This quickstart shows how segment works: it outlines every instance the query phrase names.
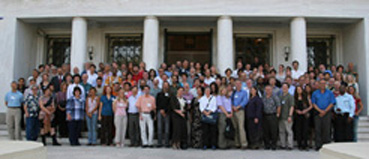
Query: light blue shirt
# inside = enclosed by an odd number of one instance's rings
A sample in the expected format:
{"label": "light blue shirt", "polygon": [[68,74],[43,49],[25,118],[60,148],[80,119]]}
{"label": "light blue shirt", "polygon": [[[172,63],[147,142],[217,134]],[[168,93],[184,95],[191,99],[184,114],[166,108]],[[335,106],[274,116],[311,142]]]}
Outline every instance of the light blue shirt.
{"label": "light blue shirt", "polygon": [[10,107],[21,107],[21,106],[23,102],[23,98],[24,98],[22,93],[18,91],[14,92],[11,91],[7,93],[5,97],[5,101],[7,102],[7,106]]}
{"label": "light blue shirt", "polygon": [[[353,97],[353,96],[347,93],[343,94],[345,95],[340,95],[336,97],[336,105],[334,107],[334,111],[339,114],[348,113],[351,118],[355,115],[355,107],[356,107],[354,98]],[[338,109],[342,110],[339,112],[336,110]]]}
{"label": "light blue shirt", "polygon": [[128,108],[128,113],[138,113],[138,109],[135,104],[136,104],[137,101],[140,95],[140,93],[137,93],[135,97],[133,94],[128,98],[129,105]]}
{"label": "light blue shirt", "polygon": [[231,100],[232,98],[232,105],[238,107],[236,106],[240,106],[244,109],[247,104],[249,100],[249,98],[248,93],[244,90],[241,89],[240,91],[235,90],[232,95]]}

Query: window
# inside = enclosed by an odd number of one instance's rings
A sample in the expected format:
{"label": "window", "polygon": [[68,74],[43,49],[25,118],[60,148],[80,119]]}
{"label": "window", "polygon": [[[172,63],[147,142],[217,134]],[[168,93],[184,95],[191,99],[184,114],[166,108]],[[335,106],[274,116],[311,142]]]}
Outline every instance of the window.
{"label": "window", "polygon": [[335,54],[335,39],[334,35],[329,37],[308,37],[307,41],[308,53],[308,65],[311,66],[318,66],[319,64],[323,64],[327,66],[332,65]]}
{"label": "window", "polygon": [[186,59],[190,61],[199,62],[203,64],[206,63],[211,64],[211,53],[212,39],[211,32],[208,32],[204,33],[166,33],[166,42],[165,61],[166,63],[171,64],[176,63],[176,61],[182,61]]}
{"label": "window", "polygon": [[46,61],[47,64],[52,64],[58,67],[59,67],[65,63],[70,63],[71,41],[71,40],[70,36],[47,36],[46,39],[47,44]]}
{"label": "window", "polygon": [[270,56],[272,49],[272,35],[268,34],[255,35],[251,34],[240,34],[235,36],[235,42],[236,60],[235,64],[237,64],[237,61],[242,60],[243,63],[252,64],[254,60],[253,59],[257,56],[261,64],[265,64],[266,63],[270,64],[271,58],[270,60]]}
{"label": "window", "polygon": [[142,58],[142,35],[140,34],[115,35],[110,35],[110,34],[105,37],[107,37],[108,49],[108,62],[117,62],[119,65],[124,63],[126,64],[130,62],[134,64],[138,64],[141,62]]}

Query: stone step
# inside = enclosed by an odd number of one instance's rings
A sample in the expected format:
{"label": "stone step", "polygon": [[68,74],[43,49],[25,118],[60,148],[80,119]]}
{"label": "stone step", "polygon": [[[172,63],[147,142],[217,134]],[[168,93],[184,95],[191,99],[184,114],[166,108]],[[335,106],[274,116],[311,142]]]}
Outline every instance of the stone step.
{"label": "stone step", "polygon": [[360,123],[361,121],[365,121],[369,122],[369,116],[360,116],[359,119]]}
{"label": "stone step", "polygon": [[358,139],[369,139],[369,133],[359,133],[357,136]]}
{"label": "stone step", "polygon": [[359,135],[361,133],[369,133],[369,127],[359,127],[358,130]]}
{"label": "stone step", "polygon": [[364,127],[369,127],[369,122],[361,122],[361,120],[358,124],[358,126],[359,128]]}

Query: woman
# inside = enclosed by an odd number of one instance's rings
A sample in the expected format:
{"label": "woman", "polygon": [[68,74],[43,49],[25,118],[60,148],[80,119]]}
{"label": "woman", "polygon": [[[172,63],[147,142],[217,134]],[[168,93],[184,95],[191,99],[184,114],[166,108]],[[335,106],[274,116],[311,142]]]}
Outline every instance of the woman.
{"label": "woman", "polygon": [[85,101],[82,96],[82,92],[80,88],[76,86],[73,90],[73,95],[72,97],[68,99],[66,109],[67,118],[68,122],[69,136],[69,141],[71,146],[80,146],[79,140],[78,140],[81,130],[81,125],[85,114]]}
{"label": "woman", "polygon": [[[310,112],[309,110],[308,127],[308,132],[309,144],[308,144],[311,149],[313,146],[313,142],[315,134],[314,131],[315,133],[314,117],[316,112],[313,108]],[[311,104],[311,97],[314,90],[313,89],[311,85],[309,84],[308,83],[305,87],[305,92],[308,100]]]}
{"label": "woman", "polygon": [[112,89],[110,86],[106,86],[104,89],[103,95],[100,100],[99,115],[98,120],[102,121],[101,122],[101,143],[104,147],[106,145],[110,146],[112,144],[113,130],[113,111],[112,106],[114,99],[115,101],[115,96],[112,95]]}
{"label": "woman", "polygon": [[124,147],[125,143],[124,142],[126,134],[127,124],[127,114],[126,110],[128,106],[128,101],[125,95],[125,93],[124,89],[121,88],[118,92],[118,96],[116,100],[113,103],[114,118],[115,130],[115,139],[116,147]]}
{"label": "woman", "polygon": [[355,91],[358,96],[359,94],[359,86],[354,77],[352,74],[348,74],[347,77],[347,84],[349,87],[352,86],[354,87],[356,91]]}
{"label": "woman", "polygon": [[199,87],[196,88],[197,93],[197,97],[192,100],[191,105],[191,120],[192,118],[191,127],[191,139],[192,143],[191,143],[193,148],[201,148],[202,144],[202,135],[203,133],[201,129],[201,119],[200,104],[200,100],[203,95],[203,88]]}
{"label": "woman", "polygon": [[301,86],[297,86],[295,90],[294,96],[295,100],[295,109],[294,126],[295,130],[294,134],[295,134],[299,150],[305,150],[307,149],[308,129],[309,117],[310,113],[308,112],[312,109],[312,105],[308,99],[306,93]]}
{"label": "woman", "polygon": [[258,95],[258,91],[256,87],[252,87],[250,91],[250,99],[246,107],[247,117],[247,126],[249,137],[249,147],[252,149],[258,149],[261,145],[261,139],[262,127],[261,123],[262,115],[262,111],[264,106],[262,101],[260,97]]}
{"label": "woman", "polygon": [[279,66],[278,74],[277,72],[276,79],[283,83],[285,79],[286,75],[285,76],[284,66],[285,65],[281,64]]}
{"label": "woman", "polygon": [[362,112],[363,108],[363,104],[360,97],[356,92],[355,88],[353,86],[349,86],[351,87],[348,87],[348,93],[352,95],[354,97],[356,106],[355,110],[354,121],[353,130],[354,128],[353,141],[356,142],[357,142],[357,133],[359,118],[359,114]]}
{"label": "woman", "polygon": [[216,148],[216,137],[217,139],[216,132],[216,121],[213,120],[217,120],[217,110],[216,99],[211,93],[211,88],[206,86],[205,91],[205,95],[199,100],[200,106],[200,110],[202,114],[201,118],[203,135],[203,148],[205,151],[209,145],[214,151]]}
{"label": "woman", "polygon": [[54,100],[52,94],[52,93],[49,87],[46,87],[43,92],[44,95],[39,99],[39,104],[42,111],[41,111],[39,119],[40,119],[41,127],[41,135],[43,144],[46,145],[46,134],[49,132],[52,138],[52,144],[56,146],[60,146],[61,145],[57,142],[55,128],[56,124],[55,115],[54,116],[55,109]]}
{"label": "woman", "polygon": [[219,112],[218,129],[218,147],[222,149],[226,149],[231,147],[232,145],[232,141],[226,138],[224,134],[227,124],[227,123],[232,122],[231,120],[233,115],[232,110],[232,105],[230,95],[231,97],[232,92],[228,91],[227,88],[228,87],[222,87],[220,90],[220,94],[221,95],[217,96],[217,105],[219,109],[218,112]]}
{"label": "woman", "polygon": [[98,96],[96,94],[97,91],[95,87],[92,87],[89,92],[89,95],[86,100],[86,120],[88,131],[88,145],[96,145],[97,143],[97,124],[98,112],[97,114],[99,103],[100,105],[100,100]]}
{"label": "woman", "polygon": [[46,73],[45,72],[42,76],[42,80],[40,84],[40,89],[43,91],[48,88],[50,84],[49,79],[49,75]]}
{"label": "woman", "polygon": [[154,81],[154,80],[157,75],[156,76],[156,71],[154,69],[150,69],[148,73],[149,77],[148,76],[149,80]]}
{"label": "woman", "polygon": [[186,111],[185,107],[186,105],[186,101],[183,97],[183,91],[184,91],[183,87],[179,87],[177,91],[176,95],[171,97],[170,102],[172,113],[173,131],[172,145],[173,149],[186,149],[187,147],[187,141],[186,143],[187,138]]}
{"label": "woman", "polygon": [[66,98],[67,90],[68,86],[67,83],[63,82],[60,87],[60,91],[56,93],[56,103],[57,107],[56,112],[56,117],[58,130],[61,137],[67,137],[68,135],[68,129],[66,119],[66,112],[67,96]]}
{"label": "woman", "polygon": [[68,72],[65,76],[65,81],[67,84],[68,85],[73,84],[73,79],[71,74],[69,73]]}
{"label": "woman", "polygon": [[27,141],[37,141],[39,130],[39,122],[38,117],[40,109],[38,91],[38,87],[35,85],[34,84],[31,88],[32,92],[25,98],[24,106],[24,110],[26,118],[26,135]]}

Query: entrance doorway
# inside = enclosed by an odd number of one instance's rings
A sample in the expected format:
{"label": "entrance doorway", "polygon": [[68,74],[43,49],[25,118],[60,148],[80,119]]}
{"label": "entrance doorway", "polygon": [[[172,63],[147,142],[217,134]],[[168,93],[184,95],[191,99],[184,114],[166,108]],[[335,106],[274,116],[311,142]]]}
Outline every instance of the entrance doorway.
{"label": "entrance doorway", "polygon": [[208,32],[187,33],[173,32],[169,32],[165,31],[165,50],[164,61],[168,64],[173,64],[177,61],[182,61],[186,59],[187,60],[195,62],[199,62],[203,64],[207,63],[211,65],[212,51],[212,31]]}

